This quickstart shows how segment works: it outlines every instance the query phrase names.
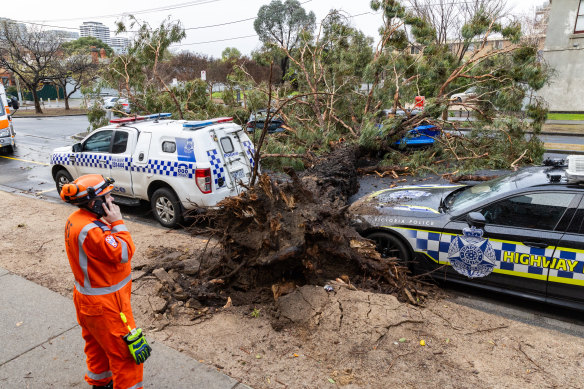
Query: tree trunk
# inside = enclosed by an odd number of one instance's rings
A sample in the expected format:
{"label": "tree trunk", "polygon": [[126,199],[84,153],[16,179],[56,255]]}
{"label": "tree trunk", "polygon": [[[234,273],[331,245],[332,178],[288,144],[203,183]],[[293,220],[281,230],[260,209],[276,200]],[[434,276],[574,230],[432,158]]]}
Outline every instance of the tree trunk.
{"label": "tree trunk", "polygon": [[281,83],[285,83],[285,79],[289,65],[289,60],[288,56],[284,56],[284,58],[280,61],[280,65],[282,69],[282,72]]}
{"label": "tree trunk", "polygon": [[43,114],[43,112],[41,108],[39,98],[37,92],[37,88],[36,90],[37,85],[32,85],[31,90],[35,106],[35,112],[38,114]]}
{"label": "tree trunk", "polygon": [[65,110],[70,110],[69,103],[69,95],[68,97],[65,93],[64,98],[65,106]]}

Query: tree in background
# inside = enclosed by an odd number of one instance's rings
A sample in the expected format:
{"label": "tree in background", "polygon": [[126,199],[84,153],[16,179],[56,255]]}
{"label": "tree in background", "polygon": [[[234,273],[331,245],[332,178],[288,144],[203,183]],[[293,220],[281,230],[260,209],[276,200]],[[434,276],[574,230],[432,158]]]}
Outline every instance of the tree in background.
{"label": "tree in background", "polygon": [[[289,52],[293,51],[300,44],[302,32],[307,32],[311,33],[314,29],[315,25],[315,14],[312,12],[307,13],[298,0],[272,0],[270,4],[263,6],[259,9],[257,17],[254,22],[254,28],[260,39],[265,45],[281,48]],[[279,64],[282,71],[282,82],[284,81],[288,71],[289,63],[289,56],[281,53],[276,52],[275,55],[279,57]]]}
{"label": "tree in background", "polygon": [[114,53],[113,49],[108,45],[102,41],[98,38],[94,37],[82,37],[75,40],[68,42],[62,44],[63,49],[70,52],[81,53],[89,53],[92,48],[104,49],[108,57],[112,57]]}
{"label": "tree in background", "polygon": [[240,51],[237,48],[233,47],[228,47],[223,50],[221,57],[222,61],[227,62],[235,62],[239,59],[240,59],[242,55]]}
{"label": "tree in background", "polygon": [[32,94],[36,113],[42,113],[40,102],[37,91],[41,89],[44,84],[51,81],[60,75],[54,65],[61,55],[63,38],[59,33],[49,32],[34,28],[20,29],[14,22],[7,20],[0,20],[0,67],[5,68],[15,74]]}

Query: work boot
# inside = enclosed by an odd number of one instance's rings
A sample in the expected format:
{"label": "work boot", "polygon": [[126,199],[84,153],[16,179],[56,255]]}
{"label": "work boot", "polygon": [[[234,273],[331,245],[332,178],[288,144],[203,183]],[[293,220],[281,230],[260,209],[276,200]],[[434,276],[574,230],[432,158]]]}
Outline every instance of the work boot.
{"label": "work boot", "polygon": [[103,386],[99,386],[93,385],[93,389],[113,389],[113,381],[110,381],[109,383]]}

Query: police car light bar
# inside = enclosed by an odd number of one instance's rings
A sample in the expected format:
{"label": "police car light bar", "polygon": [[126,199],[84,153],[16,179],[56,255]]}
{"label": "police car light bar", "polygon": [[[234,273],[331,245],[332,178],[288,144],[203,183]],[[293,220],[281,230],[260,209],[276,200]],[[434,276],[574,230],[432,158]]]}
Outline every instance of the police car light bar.
{"label": "police car light bar", "polygon": [[566,177],[569,183],[580,183],[584,182],[584,156],[578,155],[569,155],[567,158],[568,164],[568,168],[566,171]]}
{"label": "police car light bar", "polygon": [[139,121],[152,119],[167,118],[171,116],[173,114],[169,113],[159,113],[155,114],[152,114],[144,116],[138,116],[123,118],[112,119],[111,118],[110,123],[116,124],[119,124]]}
{"label": "police car light bar", "polygon": [[194,121],[186,122],[183,124],[183,128],[188,128],[193,129],[200,128],[215,124],[231,122],[233,121],[233,117],[219,117],[221,118],[216,118],[203,121]]}

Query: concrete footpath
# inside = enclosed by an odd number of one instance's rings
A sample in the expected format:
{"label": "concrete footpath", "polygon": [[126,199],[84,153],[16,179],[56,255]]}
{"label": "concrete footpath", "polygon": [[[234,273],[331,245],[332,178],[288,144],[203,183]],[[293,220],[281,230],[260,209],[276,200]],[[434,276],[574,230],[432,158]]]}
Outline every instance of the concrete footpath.
{"label": "concrete footpath", "polygon": [[[86,369],[81,330],[76,321],[73,301],[1,268],[0,270],[0,389],[37,388],[91,388],[83,379]],[[203,389],[250,389],[249,387],[181,353],[158,342],[150,342],[154,352],[145,364],[144,388]]]}

